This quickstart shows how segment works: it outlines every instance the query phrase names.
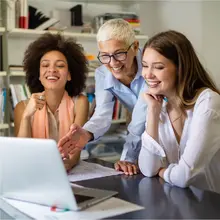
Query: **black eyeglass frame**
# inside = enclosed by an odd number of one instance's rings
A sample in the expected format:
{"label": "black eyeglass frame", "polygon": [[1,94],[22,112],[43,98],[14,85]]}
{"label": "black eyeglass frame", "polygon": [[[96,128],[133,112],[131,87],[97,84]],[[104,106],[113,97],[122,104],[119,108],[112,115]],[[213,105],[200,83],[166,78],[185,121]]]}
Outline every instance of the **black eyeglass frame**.
{"label": "black eyeglass frame", "polygon": [[[127,50],[122,52],[118,52],[114,54],[110,55],[100,55],[100,52],[99,52],[97,57],[99,61],[103,64],[109,64],[111,61],[112,56],[116,61],[123,61],[127,59],[127,54],[131,47],[134,43],[134,41],[127,49]],[[114,56],[118,54],[124,54],[125,56],[125,58],[121,60],[122,59],[119,60]],[[100,59],[100,57],[104,57],[102,56],[109,57],[109,62],[105,62],[103,63]]]}

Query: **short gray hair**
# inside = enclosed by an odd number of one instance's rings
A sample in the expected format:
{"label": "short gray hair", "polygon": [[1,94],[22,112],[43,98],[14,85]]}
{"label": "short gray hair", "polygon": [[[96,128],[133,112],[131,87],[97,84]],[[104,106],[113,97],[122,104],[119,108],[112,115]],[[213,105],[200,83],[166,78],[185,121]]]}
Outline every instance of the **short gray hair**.
{"label": "short gray hair", "polygon": [[109,39],[113,39],[125,42],[126,45],[128,45],[132,44],[135,40],[135,35],[134,31],[132,27],[128,22],[123,19],[111,19],[107,21],[99,28],[96,38],[97,38],[97,42],[111,40]]}

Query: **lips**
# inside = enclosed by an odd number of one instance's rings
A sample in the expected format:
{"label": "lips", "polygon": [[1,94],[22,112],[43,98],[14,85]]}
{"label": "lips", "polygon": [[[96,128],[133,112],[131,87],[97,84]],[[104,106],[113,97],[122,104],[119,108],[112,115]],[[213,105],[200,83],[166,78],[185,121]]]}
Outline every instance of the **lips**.
{"label": "lips", "polygon": [[49,80],[58,80],[60,78],[57,76],[47,76],[46,79]]}
{"label": "lips", "polygon": [[152,88],[153,88],[157,87],[160,83],[160,81],[147,81],[148,86]]}
{"label": "lips", "polygon": [[123,65],[119,67],[112,67],[111,69],[115,72],[120,72],[123,66]]}

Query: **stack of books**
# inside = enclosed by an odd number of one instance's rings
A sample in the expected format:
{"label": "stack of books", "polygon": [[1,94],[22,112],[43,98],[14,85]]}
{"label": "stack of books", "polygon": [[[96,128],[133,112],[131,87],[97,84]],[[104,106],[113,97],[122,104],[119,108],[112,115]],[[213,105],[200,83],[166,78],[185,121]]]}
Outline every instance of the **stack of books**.
{"label": "stack of books", "polygon": [[134,30],[136,34],[140,34],[140,21],[139,17],[136,13],[132,12],[119,12],[117,13],[107,13],[99,15],[94,18],[94,28],[96,31],[97,32],[101,25],[105,23],[108,20],[117,18],[121,18],[125,20],[130,23]]}
{"label": "stack of books", "polygon": [[5,116],[6,104],[6,88],[0,88],[0,124],[3,124],[5,120]]}

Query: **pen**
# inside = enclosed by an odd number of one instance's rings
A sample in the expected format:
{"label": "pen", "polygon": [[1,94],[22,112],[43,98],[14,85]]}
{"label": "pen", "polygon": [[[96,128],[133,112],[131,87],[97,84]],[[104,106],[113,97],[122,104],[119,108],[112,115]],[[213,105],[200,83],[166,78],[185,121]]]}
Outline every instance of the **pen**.
{"label": "pen", "polygon": [[67,208],[62,209],[55,207],[57,206],[52,206],[50,209],[51,211],[56,212],[64,212],[71,211]]}

